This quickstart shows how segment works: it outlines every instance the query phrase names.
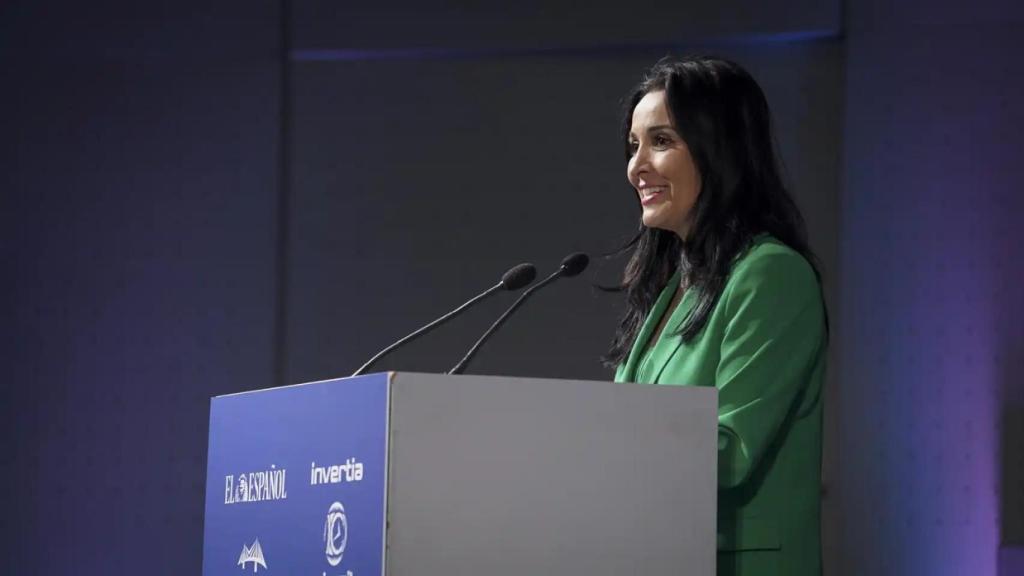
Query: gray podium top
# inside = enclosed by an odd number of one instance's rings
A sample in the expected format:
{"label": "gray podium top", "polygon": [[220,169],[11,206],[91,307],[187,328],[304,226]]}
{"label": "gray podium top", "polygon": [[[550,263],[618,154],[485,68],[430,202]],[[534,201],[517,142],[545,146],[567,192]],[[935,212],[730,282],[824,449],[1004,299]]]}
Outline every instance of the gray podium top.
{"label": "gray podium top", "polygon": [[388,461],[386,570],[388,574],[426,576],[619,575],[623,574],[712,576],[715,572],[717,392],[714,388],[658,386],[604,382],[395,373],[391,377]]}

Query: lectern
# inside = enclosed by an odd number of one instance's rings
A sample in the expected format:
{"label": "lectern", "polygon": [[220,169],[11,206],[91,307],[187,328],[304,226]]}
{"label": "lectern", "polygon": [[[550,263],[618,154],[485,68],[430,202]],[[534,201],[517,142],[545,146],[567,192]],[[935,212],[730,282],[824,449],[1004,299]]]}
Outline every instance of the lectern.
{"label": "lectern", "polygon": [[288,576],[617,575],[626,574],[712,576],[715,570],[717,400],[715,388],[638,385],[606,382],[404,373],[382,373],[216,397],[211,404],[206,494],[203,575],[208,576],[259,574]]}

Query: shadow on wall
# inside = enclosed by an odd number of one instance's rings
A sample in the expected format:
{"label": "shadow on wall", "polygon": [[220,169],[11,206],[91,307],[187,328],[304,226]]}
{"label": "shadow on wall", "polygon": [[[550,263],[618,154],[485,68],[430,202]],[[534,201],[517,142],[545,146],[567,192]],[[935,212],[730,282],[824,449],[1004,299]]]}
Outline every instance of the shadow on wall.
{"label": "shadow on wall", "polygon": [[[1024,260],[1020,256],[1021,231],[1019,217],[1024,209],[1024,200],[1015,190],[1018,186],[1004,185],[998,193],[996,203],[1000,211],[992,227],[994,288],[992,309],[999,312],[994,321],[998,346],[994,359],[996,372],[999,376],[997,401],[999,408],[999,495],[1000,533],[999,574],[1005,576],[1024,574],[1024,467],[1024,324],[1021,320],[1020,287],[1024,280]],[[1011,125],[1020,126],[1023,119],[1019,113],[1005,120]],[[1000,150],[1000,158],[1009,165],[1008,146]],[[1010,173],[1005,167],[1000,173]]]}
{"label": "shadow on wall", "polygon": [[1001,412],[1000,441],[1001,493],[1000,512],[1001,518],[999,566],[999,576],[1006,576],[1024,574],[1024,492],[1020,488],[1024,483],[1024,378],[1024,335],[1019,327],[1005,326],[1000,341],[1004,344],[1002,352],[995,358],[1002,381],[1000,398]]}

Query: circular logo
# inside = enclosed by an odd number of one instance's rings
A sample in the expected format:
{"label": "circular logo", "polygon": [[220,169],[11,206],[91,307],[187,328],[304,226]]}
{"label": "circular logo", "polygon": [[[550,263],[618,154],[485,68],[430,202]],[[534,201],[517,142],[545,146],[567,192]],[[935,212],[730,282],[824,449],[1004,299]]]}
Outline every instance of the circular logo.
{"label": "circular logo", "polygon": [[348,530],[347,521],[343,505],[339,502],[334,502],[330,507],[326,518],[324,532],[325,550],[327,561],[333,567],[340,565],[347,541],[347,534]]}

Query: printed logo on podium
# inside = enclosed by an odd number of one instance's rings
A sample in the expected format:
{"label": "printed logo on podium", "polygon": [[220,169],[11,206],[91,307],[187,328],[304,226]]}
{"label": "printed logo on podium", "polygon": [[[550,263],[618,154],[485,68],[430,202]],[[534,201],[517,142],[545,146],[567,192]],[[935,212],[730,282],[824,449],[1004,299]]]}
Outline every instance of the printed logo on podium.
{"label": "printed logo on podium", "polygon": [[258,572],[258,568],[261,566],[266,570],[267,566],[258,537],[251,546],[243,545],[242,551],[237,564],[242,567],[243,572],[246,568],[246,564],[252,561],[254,574]]}
{"label": "printed logo on podium", "polygon": [[319,466],[315,461],[311,462],[310,481],[310,485],[335,484],[346,482],[358,482],[362,480],[364,475],[364,465],[353,457],[348,459],[342,464]]}
{"label": "printed logo on podium", "polygon": [[271,465],[270,469],[261,471],[225,476],[225,493],[224,504],[229,504],[281,500],[287,499],[286,478],[286,469],[277,469],[276,465]]}
{"label": "printed logo on podium", "polygon": [[339,502],[335,501],[330,507],[324,525],[324,537],[326,558],[328,563],[333,567],[338,566],[341,562],[344,551],[347,543],[348,529],[347,520],[343,505]]}

